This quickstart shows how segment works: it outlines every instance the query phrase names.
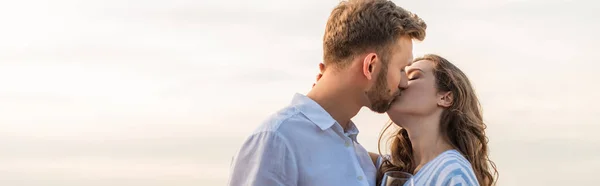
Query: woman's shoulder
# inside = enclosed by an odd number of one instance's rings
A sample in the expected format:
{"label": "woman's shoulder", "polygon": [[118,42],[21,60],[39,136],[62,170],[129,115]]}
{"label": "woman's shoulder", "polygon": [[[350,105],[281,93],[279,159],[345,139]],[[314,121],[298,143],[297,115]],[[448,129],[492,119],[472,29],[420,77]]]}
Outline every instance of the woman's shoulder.
{"label": "woman's shoulder", "polygon": [[471,165],[467,159],[459,152],[455,150],[450,150],[439,155],[439,157],[431,163],[434,163],[428,166],[435,169],[428,171],[428,175],[424,175],[425,177],[429,177],[428,182],[430,181],[436,184],[432,185],[450,185],[450,186],[462,184],[463,185],[478,185],[478,182]]}
{"label": "woman's shoulder", "polygon": [[438,163],[459,163],[459,164],[471,166],[469,161],[467,160],[465,156],[462,155],[459,151],[452,149],[453,150],[448,150],[439,155],[438,159],[442,160],[437,162]]}

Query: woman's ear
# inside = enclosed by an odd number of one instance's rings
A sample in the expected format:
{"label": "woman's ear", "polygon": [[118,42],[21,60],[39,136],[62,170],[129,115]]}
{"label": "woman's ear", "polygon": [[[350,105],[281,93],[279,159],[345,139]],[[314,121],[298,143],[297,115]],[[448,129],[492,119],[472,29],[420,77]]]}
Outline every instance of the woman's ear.
{"label": "woman's ear", "polygon": [[451,106],[453,102],[453,95],[451,91],[447,91],[449,92],[440,93],[438,98],[438,106],[444,107],[447,108]]}

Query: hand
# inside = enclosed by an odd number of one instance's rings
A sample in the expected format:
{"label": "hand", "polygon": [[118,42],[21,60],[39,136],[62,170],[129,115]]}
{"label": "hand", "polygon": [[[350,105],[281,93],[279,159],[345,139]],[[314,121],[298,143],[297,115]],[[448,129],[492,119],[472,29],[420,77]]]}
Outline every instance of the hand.
{"label": "hand", "polygon": [[320,71],[318,75],[316,77],[316,82],[314,83],[313,84],[312,86],[313,88],[320,79],[322,77],[325,70],[325,66],[324,63],[320,63],[319,65],[319,69]]}

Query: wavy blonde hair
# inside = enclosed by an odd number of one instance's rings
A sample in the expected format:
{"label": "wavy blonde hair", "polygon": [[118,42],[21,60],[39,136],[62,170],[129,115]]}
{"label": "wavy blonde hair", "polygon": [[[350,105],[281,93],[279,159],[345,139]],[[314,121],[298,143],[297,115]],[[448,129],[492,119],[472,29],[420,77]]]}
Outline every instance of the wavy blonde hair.
{"label": "wavy blonde hair", "polygon": [[[432,54],[428,54],[424,56],[416,59],[414,61],[428,60],[434,62],[434,68],[433,69],[436,80],[437,91],[446,92],[450,91],[454,97],[452,105],[443,111],[440,121],[440,127],[441,133],[445,139],[452,147],[460,152],[471,164],[480,185],[484,186],[495,185],[498,174],[495,164],[489,159],[488,152],[488,139],[485,134],[486,126],[483,121],[481,107],[472,85],[465,74],[458,68],[447,60],[437,55]],[[395,171],[414,172],[417,165],[413,160],[413,149],[406,129],[399,127],[388,139],[391,144],[390,148],[391,158],[383,161],[377,176],[377,185],[379,185],[384,173],[388,171]],[[381,154],[381,143],[385,133],[394,123],[390,121],[383,131],[379,138],[379,153]]]}

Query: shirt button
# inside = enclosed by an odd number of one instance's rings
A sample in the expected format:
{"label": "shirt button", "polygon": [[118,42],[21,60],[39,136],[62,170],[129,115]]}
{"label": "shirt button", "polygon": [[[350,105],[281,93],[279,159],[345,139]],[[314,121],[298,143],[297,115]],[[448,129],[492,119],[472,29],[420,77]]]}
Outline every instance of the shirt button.
{"label": "shirt button", "polygon": [[345,145],[347,147],[351,146],[350,145],[350,142],[346,142]]}
{"label": "shirt button", "polygon": [[362,181],[363,177],[362,176],[358,176],[357,179],[360,181]]}

